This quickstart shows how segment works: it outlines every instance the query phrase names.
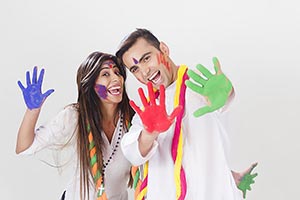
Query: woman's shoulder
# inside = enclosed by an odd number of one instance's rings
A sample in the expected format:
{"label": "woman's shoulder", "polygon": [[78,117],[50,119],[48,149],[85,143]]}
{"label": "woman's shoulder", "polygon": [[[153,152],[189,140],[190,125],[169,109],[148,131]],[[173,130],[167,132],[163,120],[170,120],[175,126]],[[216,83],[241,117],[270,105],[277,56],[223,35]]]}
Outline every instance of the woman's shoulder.
{"label": "woman's shoulder", "polygon": [[78,104],[74,103],[71,104],[68,105],[67,104],[61,112],[63,112],[71,114],[76,114],[77,116],[78,112]]}
{"label": "woman's shoulder", "polygon": [[76,104],[70,104],[66,106],[50,121],[52,121],[63,124],[65,123],[69,123],[69,121],[73,121],[78,118],[78,109]]}

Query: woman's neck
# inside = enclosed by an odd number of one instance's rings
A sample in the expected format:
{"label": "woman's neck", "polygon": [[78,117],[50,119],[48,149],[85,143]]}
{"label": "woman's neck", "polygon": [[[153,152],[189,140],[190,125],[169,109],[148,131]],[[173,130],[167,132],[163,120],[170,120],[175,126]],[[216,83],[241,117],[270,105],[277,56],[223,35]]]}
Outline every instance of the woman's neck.
{"label": "woman's neck", "polygon": [[102,117],[104,121],[113,121],[116,116],[115,116],[117,112],[117,104],[104,104],[106,105],[101,105]]}
{"label": "woman's neck", "polygon": [[102,120],[101,124],[102,124],[103,131],[105,134],[109,142],[111,142],[118,119],[118,114],[116,117],[117,111],[117,105],[115,105],[109,104],[105,106],[101,106],[102,114]]}

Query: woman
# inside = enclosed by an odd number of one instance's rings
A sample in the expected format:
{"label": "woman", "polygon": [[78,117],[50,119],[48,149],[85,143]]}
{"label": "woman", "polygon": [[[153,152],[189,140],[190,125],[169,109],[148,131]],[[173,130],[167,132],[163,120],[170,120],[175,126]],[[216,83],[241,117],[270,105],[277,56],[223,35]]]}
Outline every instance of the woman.
{"label": "woman", "polygon": [[125,88],[126,73],[124,68],[120,67],[115,56],[99,52],[94,52],[88,56],[86,60],[81,64],[77,72],[78,98],[77,103],[66,106],[56,117],[46,124],[41,126],[35,130],[36,123],[44,100],[55,90],[49,90],[42,95],[41,88],[44,72],[44,68],[37,79],[37,68],[35,67],[33,72],[32,82],[28,71],[26,75],[27,83],[26,89],[19,80],[18,83],[23,93],[24,99],[28,108],[25,113],[24,117],[19,129],[16,147],[16,154],[33,154],[45,148],[57,148],[62,149],[67,146],[71,146],[77,154],[74,158],[74,178],[63,194],[62,199],[91,199],[128,200],[127,188],[127,184],[130,178],[130,164],[123,155],[119,145],[122,137],[127,130],[130,121],[134,113],[132,109],[129,105],[129,100]]}

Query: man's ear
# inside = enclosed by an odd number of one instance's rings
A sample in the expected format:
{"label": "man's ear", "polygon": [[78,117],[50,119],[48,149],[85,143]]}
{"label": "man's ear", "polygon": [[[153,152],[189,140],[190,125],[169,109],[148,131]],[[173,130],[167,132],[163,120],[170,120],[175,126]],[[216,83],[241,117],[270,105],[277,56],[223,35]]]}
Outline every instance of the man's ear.
{"label": "man's ear", "polygon": [[167,55],[168,57],[169,55],[169,49],[167,45],[163,42],[161,40],[160,45],[160,47],[159,45],[161,52],[162,50],[162,53]]}

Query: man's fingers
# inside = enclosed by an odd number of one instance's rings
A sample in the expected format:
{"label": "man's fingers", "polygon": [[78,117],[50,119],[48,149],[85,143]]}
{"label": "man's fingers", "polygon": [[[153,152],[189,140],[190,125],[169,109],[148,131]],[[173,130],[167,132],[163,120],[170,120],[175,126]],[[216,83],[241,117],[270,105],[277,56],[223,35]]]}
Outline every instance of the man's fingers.
{"label": "man's fingers", "polygon": [[218,57],[213,57],[212,61],[213,61],[215,71],[217,75],[221,74],[222,73],[221,68],[221,66],[218,59],[216,58]]}
{"label": "man's fingers", "polygon": [[140,115],[142,111],[141,110],[135,103],[134,101],[130,100],[129,103],[132,108]]}
{"label": "man's fingers", "polygon": [[252,164],[251,168],[249,172],[250,174],[252,172],[254,168],[258,165],[257,161],[256,163]]}
{"label": "man's fingers", "polygon": [[211,78],[213,75],[209,70],[202,65],[200,64],[199,63],[196,67],[207,79]]}
{"label": "man's fingers", "polygon": [[203,87],[206,83],[208,81],[203,78],[198,74],[192,70],[188,70],[187,72],[188,76],[196,82],[202,85]]}
{"label": "man's fingers", "polygon": [[147,84],[148,92],[150,100],[150,102],[153,106],[155,103],[155,95],[153,90],[153,86],[151,82],[149,81]]}
{"label": "man's fingers", "polygon": [[210,107],[208,106],[204,106],[206,107],[203,107],[194,112],[193,114],[195,117],[199,117],[209,112],[210,112]]}
{"label": "man's fingers", "polygon": [[140,98],[144,107],[148,106],[149,104],[145,96],[144,92],[142,88],[139,88],[138,91]]}
{"label": "man's fingers", "polygon": [[258,173],[254,173],[256,174],[251,175],[252,179],[254,179],[257,175],[258,177]]}
{"label": "man's fingers", "polygon": [[196,84],[189,80],[186,80],[185,82],[186,86],[195,92],[203,95],[204,93],[204,88]]}
{"label": "man's fingers", "polygon": [[165,109],[165,87],[162,85],[160,85],[160,105],[164,107]]}
{"label": "man's fingers", "polygon": [[178,106],[174,109],[169,118],[170,118],[171,121],[173,121],[175,117],[177,117],[180,113],[182,111],[183,107],[181,106],[182,105]]}

